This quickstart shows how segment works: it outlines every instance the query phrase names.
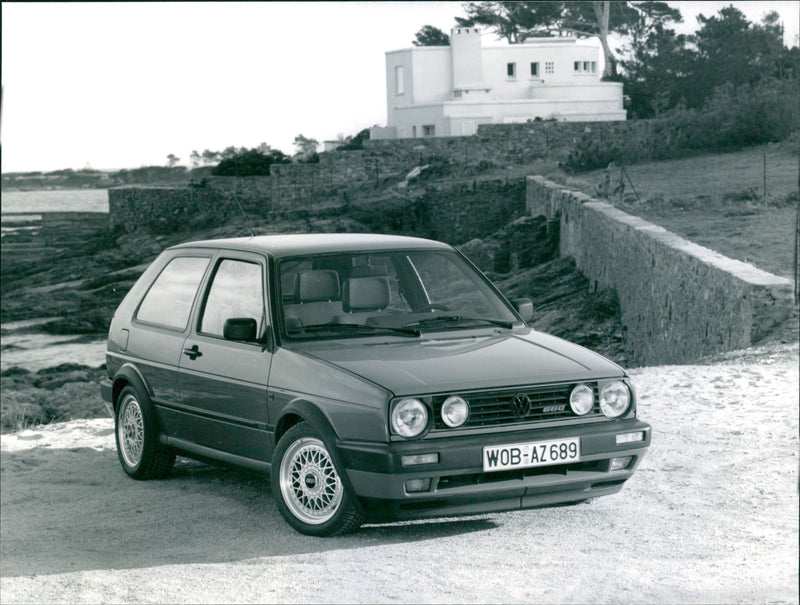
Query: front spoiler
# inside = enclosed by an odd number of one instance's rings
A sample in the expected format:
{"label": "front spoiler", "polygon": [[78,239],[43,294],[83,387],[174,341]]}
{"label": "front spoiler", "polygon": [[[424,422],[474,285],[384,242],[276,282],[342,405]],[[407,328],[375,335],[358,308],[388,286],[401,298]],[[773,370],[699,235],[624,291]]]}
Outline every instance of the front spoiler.
{"label": "front spoiler", "polygon": [[[625,481],[631,477],[650,444],[651,426],[635,419],[547,429],[539,428],[510,432],[394,443],[380,446],[366,446],[362,444],[342,443],[338,446],[350,481],[368,516],[375,520],[417,518],[493,512],[542,506],[578,501],[619,492]],[[483,446],[550,440],[578,436],[581,441],[581,460],[576,463],[484,473],[482,465]],[[402,467],[401,456],[408,453],[439,453],[439,463],[406,468]],[[431,478],[431,490],[421,493],[405,493],[406,480]],[[644,441],[616,445],[616,434],[639,431],[644,433]],[[609,471],[610,458],[632,456],[632,461],[626,469]]]}

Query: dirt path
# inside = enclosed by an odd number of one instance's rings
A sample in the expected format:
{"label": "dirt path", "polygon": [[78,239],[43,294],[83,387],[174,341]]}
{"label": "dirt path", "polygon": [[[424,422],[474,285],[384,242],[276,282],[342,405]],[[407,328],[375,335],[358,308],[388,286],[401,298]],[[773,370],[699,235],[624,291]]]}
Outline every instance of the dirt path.
{"label": "dirt path", "polygon": [[0,599],[4,602],[640,602],[709,602],[798,601],[798,349],[796,344],[729,355],[713,364],[648,368],[632,372],[640,397],[640,416],[654,425],[653,446],[638,473],[619,494],[576,506],[424,522],[365,527],[356,535],[324,540],[302,536],[289,529],[278,514],[265,481],[257,475],[182,461],[168,480],[142,483],[128,479],[118,467],[109,420],[80,421],[2,437],[2,540],[0,546]]}

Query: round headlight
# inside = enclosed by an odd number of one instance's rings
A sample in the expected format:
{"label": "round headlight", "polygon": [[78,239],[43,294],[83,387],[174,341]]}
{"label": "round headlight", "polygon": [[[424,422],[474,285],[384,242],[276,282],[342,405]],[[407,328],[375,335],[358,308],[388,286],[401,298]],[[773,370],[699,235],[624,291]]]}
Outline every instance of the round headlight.
{"label": "round headlight", "polygon": [[588,386],[584,384],[575,386],[570,395],[570,406],[575,414],[580,415],[584,415],[588,413],[592,410],[594,403],[594,394],[592,389]]}
{"label": "round headlight", "polygon": [[391,413],[391,421],[392,429],[399,435],[408,438],[412,438],[417,436],[422,433],[427,426],[428,422],[428,411],[426,406],[420,401],[416,399],[403,399],[394,406]]}
{"label": "round headlight", "polygon": [[456,428],[463,425],[467,420],[469,416],[469,405],[466,400],[459,396],[450,396],[443,402],[441,413],[443,422],[448,426],[452,428]]}
{"label": "round headlight", "polygon": [[620,381],[613,381],[603,386],[600,391],[600,403],[601,409],[606,416],[610,418],[615,418],[620,416],[626,412],[629,406],[631,399],[630,391],[626,384]]}

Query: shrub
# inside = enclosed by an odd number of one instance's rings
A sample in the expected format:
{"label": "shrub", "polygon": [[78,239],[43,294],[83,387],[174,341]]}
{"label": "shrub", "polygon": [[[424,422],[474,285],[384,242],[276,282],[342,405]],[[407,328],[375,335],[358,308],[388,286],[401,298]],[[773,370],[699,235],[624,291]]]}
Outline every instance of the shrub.
{"label": "shrub", "polygon": [[212,174],[216,176],[270,176],[270,166],[276,163],[281,164],[290,163],[290,158],[278,150],[272,150],[268,153],[264,153],[256,149],[251,149],[239,153],[229,158],[223,160],[213,169]]}
{"label": "shrub", "polygon": [[363,149],[363,141],[370,139],[369,129],[363,129],[344,144],[337,147],[335,151],[359,150]]}
{"label": "shrub", "polygon": [[766,78],[755,86],[745,84],[737,88],[728,83],[717,88],[701,109],[688,109],[682,105],[673,108],[661,118],[648,121],[647,127],[632,127],[613,140],[599,140],[589,132],[583,135],[567,158],[566,167],[577,172],[605,168],[611,161],[627,164],[655,159],[663,159],[687,155],[691,150],[706,151],[732,149],[778,141],[792,137],[800,125],[800,98],[797,94],[798,81]]}

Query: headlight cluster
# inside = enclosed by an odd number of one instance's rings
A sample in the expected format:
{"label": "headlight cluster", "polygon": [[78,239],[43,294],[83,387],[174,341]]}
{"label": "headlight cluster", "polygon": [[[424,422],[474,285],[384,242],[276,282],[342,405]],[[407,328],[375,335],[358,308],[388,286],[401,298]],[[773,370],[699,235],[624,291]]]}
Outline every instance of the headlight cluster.
{"label": "headlight cluster", "polygon": [[[629,408],[631,401],[631,393],[629,388],[624,382],[616,380],[602,385],[599,396],[600,407],[603,414],[609,418],[617,418],[623,415]],[[588,385],[580,384],[573,389],[570,395],[570,407],[576,415],[587,415],[594,407],[594,392]]]}
{"label": "headlight cluster", "polygon": [[406,438],[412,438],[417,436],[423,432],[428,424],[428,409],[422,402],[416,399],[411,398],[404,399],[395,404],[391,413],[391,424],[394,431],[399,435]]}
{"label": "headlight cluster", "polygon": [[[408,398],[399,401],[393,405],[391,413],[391,426],[394,433],[406,438],[414,438],[423,433],[429,425],[429,411],[427,406],[418,399]],[[451,428],[457,428],[463,426],[469,418],[470,408],[467,400],[459,396],[450,396],[443,402],[441,410],[441,418],[445,425]]]}
{"label": "headlight cluster", "polygon": [[600,389],[600,406],[603,413],[610,418],[616,418],[622,415],[628,410],[631,399],[630,389],[623,381],[614,381],[606,384]]}

